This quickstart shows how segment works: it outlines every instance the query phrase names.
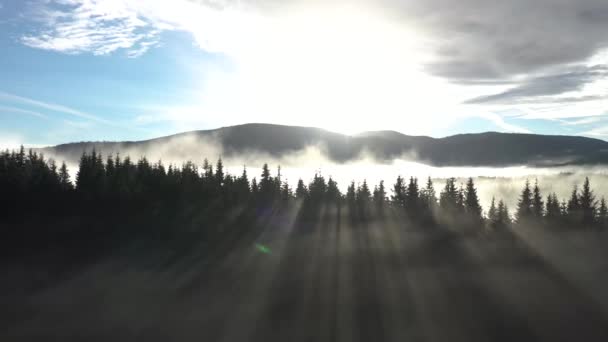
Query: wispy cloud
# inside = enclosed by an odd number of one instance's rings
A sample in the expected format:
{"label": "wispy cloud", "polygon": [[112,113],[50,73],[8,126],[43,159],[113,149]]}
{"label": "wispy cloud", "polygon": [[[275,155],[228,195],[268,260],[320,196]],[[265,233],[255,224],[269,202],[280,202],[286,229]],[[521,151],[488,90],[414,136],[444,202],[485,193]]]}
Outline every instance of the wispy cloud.
{"label": "wispy cloud", "polygon": [[98,55],[105,55],[120,49],[127,49],[129,58],[139,56],[158,43],[159,30],[155,29],[152,24],[144,19],[124,1],[114,0],[56,0],[34,9],[34,16],[42,23],[42,28],[22,37],[20,42],[31,47],[68,53],[77,53],[88,52]]}
{"label": "wispy cloud", "polygon": [[30,115],[38,117],[44,119],[49,119],[47,115],[34,111],[17,108],[16,107],[6,106],[0,105],[0,112],[3,112],[11,114],[16,113]]}
{"label": "wispy cloud", "polygon": [[598,99],[598,95],[593,95],[583,96],[575,98],[571,97],[564,99],[557,97],[550,97],[565,93],[582,90],[584,86],[595,81],[604,79],[608,74],[608,67],[601,65],[595,65],[590,67],[578,66],[574,68],[570,68],[559,73],[528,78],[515,87],[496,94],[480,96],[466,101],[467,104],[512,104],[532,101],[545,103],[546,102],[574,102],[587,100],[592,101]]}
{"label": "wispy cloud", "polygon": [[476,116],[487,120],[491,122],[495,125],[501,130],[505,132],[514,133],[532,133],[531,131],[523,127],[506,122],[502,116],[498,114],[489,112],[487,113],[478,113]]}
{"label": "wispy cloud", "polygon": [[606,119],[606,117],[605,116],[601,116],[597,116],[587,117],[578,119],[570,120],[561,120],[561,122],[565,125],[571,126],[586,125],[598,123]]}
{"label": "wispy cloud", "polygon": [[97,116],[81,111],[62,105],[40,101],[4,92],[0,92],[0,100],[24,104],[46,109],[52,111],[69,115],[90,120],[108,125],[116,126],[115,123]]}

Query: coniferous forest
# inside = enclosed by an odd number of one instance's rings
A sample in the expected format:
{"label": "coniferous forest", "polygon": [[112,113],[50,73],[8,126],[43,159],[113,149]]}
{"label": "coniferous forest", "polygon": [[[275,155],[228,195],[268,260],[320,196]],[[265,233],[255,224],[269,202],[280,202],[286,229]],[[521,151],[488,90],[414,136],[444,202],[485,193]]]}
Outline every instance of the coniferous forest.
{"label": "coniferous forest", "polygon": [[510,208],[499,198],[492,199],[490,207],[483,211],[472,177],[462,186],[452,177],[437,185],[432,180],[400,177],[371,185],[364,180],[352,181],[343,194],[335,180],[316,173],[310,181],[300,179],[294,189],[282,178],[280,167],[273,171],[265,164],[261,174],[227,174],[221,159],[199,165],[189,161],[177,166],[120,156],[103,156],[93,151],[82,155],[74,180],[65,164],[58,164],[23,148],[0,153],[2,255],[4,272],[2,326],[8,340],[48,337],[112,340],[157,340],[202,338],[208,340],[439,340],[463,341],[480,340],[608,340],[606,280],[605,270],[608,212],[606,201],[595,194],[587,178],[565,200],[542,192],[538,182],[526,182],[516,207]]}

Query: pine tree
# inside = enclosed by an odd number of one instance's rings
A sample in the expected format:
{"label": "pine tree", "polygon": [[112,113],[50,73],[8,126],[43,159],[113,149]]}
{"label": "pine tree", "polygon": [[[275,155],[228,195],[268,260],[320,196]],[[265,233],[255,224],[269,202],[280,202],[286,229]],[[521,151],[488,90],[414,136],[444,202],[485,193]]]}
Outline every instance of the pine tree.
{"label": "pine tree", "polygon": [[393,194],[391,197],[391,201],[394,205],[402,207],[405,207],[406,195],[407,192],[405,187],[404,180],[401,176],[398,176],[396,182],[393,186]]}
{"label": "pine tree", "polygon": [[565,218],[567,218],[568,214],[568,206],[566,201],[564,200],[563,199],[560,205],[560,215],[562,219]]}
{"label": "pine tree", "polygon": [[425,188],[421,191],[421,200],[424,204],[426,208],[429,212],[433,212],[435,209],[437,205],[437,201],[436,194],[433,183],[431,179],[431,177],[428,177]]}
{"label": "pine tree", "polygon": [[258,180],[254,177],[251,184],[251,193],[255,195],[257,195],[259,192],[259,187],[257,181]]}
{"label": "pine tree", "polygon": [[554,193],[547,195],[545,216],[548,222],[554,223],[560,219],[561,215],[560,203],[555,193]]}
{"label": "pine tree", "polygon": [[461,184],[457,193],[457,197],[456,204],[458,212],[461,213],[465,210],[465,190],[462,183]]}
{"label": "pine tree", "polygon": [[73,189],[73,185],[71,182],[67,167],[64,161],[62,164],[59,170],[59,181],[62,191],[70,191]]}
{"label": "pine tree", "polygon": [[333,180],[331,176],[330,176],[327,183],[327,189],[326,193],[327,199],[331,202],[338,204],[340,204],[341,198],[342,196],[338,187],[338,186],[337,182]]}
{"label": "pine tree", "polygon": [[470,219],[477,221],[482,221],[482,211],[481,207],[475,186],[472,178],[469,178],[466,185],[465,196],[465,210]]}
{"label": "pine tree", "polygon": [[503,201],[504,200],[500,200],[498,205],[497,214],[497,226],[500,227],[508,227],[511,223],[511,219],[509,213],[508,207],[506,205]]}
{"label": "pine tree", "polygon": [[594,224],[597,208],[597,203],[593,192],[590,187],[589,177],[586,177],[583,186],[579,199],[580,209],[582,217],[582,222],[585,227],[588,227]]}
{"label": "pine tree", "polygon": [[266,163],[263,165],[261,177],[259,184],[259,190],[261,195],[266,199],[270,198],[272,196],[273,188],[272,179],[268,165]]}
{"label": "pine tree", "polygon": [[308,195],[308,191],[305,184],[304,185],[304,181],[300,178],[298,181],[295,194],[297,200],[304,200]]}
{"label": "pine tree", "polygon": [[459,192],[456,186],[456,178],[448,178],[444,187],[440,194],[439,204],[441,211],[444,215],[452,216],[460,212],[459,207]]}
{"label": "pine tree", "polygon": [[284,181],[281,188],[281,200],[285,203],[289,202],[293,195],[292,191],[287,181]]}
{"label": "pine tree", "polygon": [[567,203],[567,217],[570,224],[579,224],[582,220],[580,201],[578,194],[578,187],[575,185],[571,193],[570,198]]}
{"label": "pine tree", "polygon": [[224,176],[225,178],[224,172],[224,168],[223,164],[222,159],[223,158],[219,157],[216,165],[216,169],[215,174],[216,184],[220,187],[223,185],[224,181]]}
{"label": "pine tree", "polygon": [[214,177],[213,166],[209,162],[207,158],[205,158],[203,164],[203,174],[205,179],[211,181]]}
{"label": "pine tree", "polygon": [[380,181],[379,185],[374,187],[373,197],[373,201],[378,211],[382,211],[384,207],[386,200],[386,192],[384,184],[384,181]]}
{"label": "pine tree", "polygon": [[532,209],[531,207],[533,217],[534,217],[538,220],[539,220],[543,217],[544,213],[544,205],[542,197],[539,186],[538,185],[538,180],[536,180],[535,183],[533,190],[532,201]]}
{"label": "pine tree", "polygon": [[347,189],[346,197],[346,201],[348,206],[351,211],[351,215],[355,213],[354,212],[356,207],[356,200],[357,200],[355,183],[356,182],[352,181],[351,182]]}
{"label": "pine tree", "polygon": [[358,187],[357,192],[357,201],[362,205],[366,205],[371,202],[371,193],[368,185],[366,180],[364,180],[362,184]]}
{"label": "pine tree", "polygon": [[600,203],[598,211],[597,222],[599,227],[603,229],[605,228],[608,223],[608,210],[605,199],[603,196],[600,201]]}
{"label": "pine tree", "polygon": [[238,199],[242,201],[248,198],[249,197],[250,187],[247,171],[245,166],[244,165],[243,170],[241,175],[236,181],[237,190],[237,195]]}
{"label": "pine tree", "polygon": [[410,177],[409,183],[407,187],[405,207],[406,211],[410,218],[414,218],[419,216],[420,212],[420,202],[418,182],[416,178]]}
{"label": "pine tree", "polygon": [[492,196],[491,204],[488,211],[488,221],[490,225],[490,226],[495,227],[497,223],[498,217],[498,213],[495,202],[495,198],[493,197]]}
{"label": "pine tree", "polygon": [[517,222],[520,223],[524,222],[530,219],[532,215],[532,192],[530,188],[529,180],[526,180],[524,188],[521,193],[520,198],[517,205],[516,218],[517,216]]}

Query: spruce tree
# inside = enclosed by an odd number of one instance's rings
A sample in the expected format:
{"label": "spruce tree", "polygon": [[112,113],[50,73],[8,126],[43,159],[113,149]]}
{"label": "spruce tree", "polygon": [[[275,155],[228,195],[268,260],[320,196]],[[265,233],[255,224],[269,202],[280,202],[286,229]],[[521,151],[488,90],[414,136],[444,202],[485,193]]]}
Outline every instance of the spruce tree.
{"label": "spruce tree", "polygon": [[482,221],[482,210],[474,183],[473,179],[469,178],[466,184],[465,197],[465,210],[470,219],[477,221]]}
{"label": "spruce tree", "polygon": [[586,228],[594,224],[597,208],[597,203],[593,192],[590,187],[589,177],[586,177],[583,186],[580,196],[579,201],[580,208],[582,219],[582,223]]}
{"label": "spruce tree", "polygon": [[520,196],[517,206],[516,214],[517,222],[520,223],[524,222],[530,219],[532,215],[532,192],[530,188],[529,180],[526,180],[525,184]]}
{"label": "spruce tree", "polygon": [[597,221],[598,225],[601,229],[605,229],[607,224],[608,224],[608,210],[605,199],[603,196],[600,201],[599,209],[598,210]]}
{"label": "spruce tree", "polygon": [[511,223],[511,219],[509,213],[508,207],[507,206],[502,199],[499,202],[497,212],[497,226],[500,227],[508,227]]}
{"label": "spruce tree", "polygon": [[487,216],[490,226],[495,227],[497,223],[498,216],[498,212],[496,206],[494,197],[492,197],[491,203],[488,212]]}
{"label": "spruce tree", "polygon": [[538,185],[538,180],[536,180],[535,183],[533,190],[532,201],[532,215],[538,220],[539,220],[543,217],[544,213],[544,205],[542,197],[539,186]]}
{"label": "spruce tree", "polygon": [[424,204],[426,208],[429,212],[433,212],[434,211],[436,206],[437,206],[437,201],[436,194],[433,183],[431,179],[431,177],[428,177],[425,187],[421,192],[421,200]]}
{"label": "spruce tree", "polygon": [[333,180],[331,176],[330,176],[327,183],[327,188],[326,195],[328,200],[333,203],[339,204],[341,200],[342,195],[341,195],[337,182]]}
{"label": "spruce tree", "polygon": [[448,178],[443,189],[440,194],[439,204],[442,214],[452,216],[459,212],[458,207],[459,197],[459,193],[456,187],[456,178]]}
{"label": "spruce tree", "polygon": [[408,214],[412,217],[419,215],[420,205],[419,190],[417,178],[411,177],[407,189],[405,206]]}
{"label": "spruce tree", "polygon": [[293,195],[291,188],[290,188],[288,183],[286,179],[282,184],[281,189],[281,201],[284,203],[288,203],[292,197]]}
{"label": "spruce tree", "polygon": [[404,183],[404,179],[400,176],[398,176],[396,182],[393,186],[393,193],[391,196],[391,201],[393,205],[403,207],[405,206],[406,194],[407,193],[406,188]]}
{"label": "spruce tree", "polygon": [[357,201],[358,201],[360,205],[366,205],[370,203],[371,201],[371,193],[368,185],[366,180],[364,180],[362,184],[358,187],[357,192]]}
{"label": "spruce tree", "polygon": [[578,187],[575,185],[571,193],[570,198],[567,203],[567,218],[570,224],[580,224],[582,220],[581,209],[580,201],[578,193]]}
{"label": "spruce tree", "polygon": [[300,178],[298,181],[295,194],[297,200],[304,200],[308,195],[308,191],[305,184],[304,185],[304,181]]}
{"label": "spruce tree", "polygon": [[66,165],[63,161],[62,164],[59,170],[59,180],[60,186],[62,191],[70,191],[73,189],[73,185],[71,182],[69,173]]}
{"label": "spruce tree", "polygon": [[380,181],[379,185],[374,187],[373,197],[373,201],[378,211],[380,212],[383,210],[386,200],[386,191],[384,185],[384,181]]}
{"label": "spruce tree", "polygon": [[225,175],[224,174],[224,169],[223,162],[221,157],[219,157],[216,166],[215,177],[217,186],[221,187],[223,184]]}
{"label": "spruce tree", "polygon": [[553,223],[555,223],[560,219],[561,215],[560,203],[555,193],[554,193],[547,195],[545,216],[548,222]]}
{"label": "spruce tree", "polygon": [[352,181],[351,182],[347,189],[346,197],[346,201],[349,208],[350,211],[351,209],[351,214],[354,214],[354,212],[356,205],[356,198],[357,200],[355,183],[356,182]]}

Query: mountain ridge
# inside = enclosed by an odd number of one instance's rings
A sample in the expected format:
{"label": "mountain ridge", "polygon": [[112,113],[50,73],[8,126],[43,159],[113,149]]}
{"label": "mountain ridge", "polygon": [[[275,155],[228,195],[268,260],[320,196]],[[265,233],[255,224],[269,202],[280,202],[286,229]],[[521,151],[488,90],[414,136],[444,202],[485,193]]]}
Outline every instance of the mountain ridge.
{"label": "mountain ridge", "polygon": [[155,149],[179,155],[179,150],[191,150],[194,154],[198,147],[203,153],[206,148],[214,148],[227,156],[252,153],[266,154],[272,157],[281,157],[312,147],[319,147],[325,156],[336,162],[345,162],[358,159],[363,153],[381,162],[399,158],[406,158],[436,166],[506,166],[513,165],[552,166],[594,164],[608,164],[608,142],[598,139],[578,136],[491,132],[459,134],[440,138],[426,136],[408,135],[392,130],[368,131],[352,135],[346,135],[315,127],[277,125],[277,124],[250,123],[207,130],[188,131],[140,141],[92,141],[68,143],[39,149],[40,151],[53,156],[57,159],[74,160],[84,152],[94,149],[105,154],[125,153],[135,157],[154,154]]}

